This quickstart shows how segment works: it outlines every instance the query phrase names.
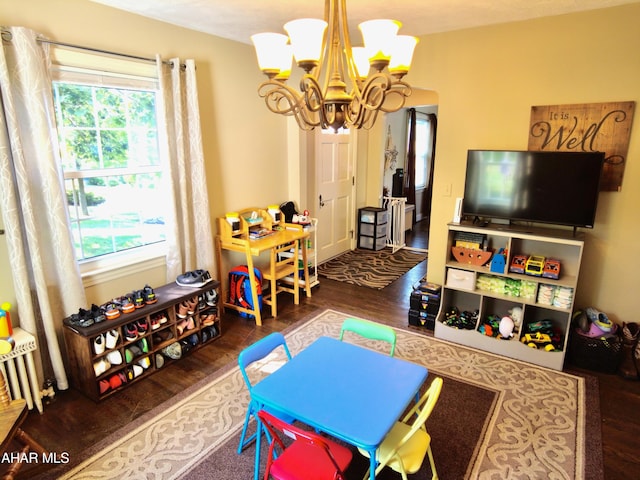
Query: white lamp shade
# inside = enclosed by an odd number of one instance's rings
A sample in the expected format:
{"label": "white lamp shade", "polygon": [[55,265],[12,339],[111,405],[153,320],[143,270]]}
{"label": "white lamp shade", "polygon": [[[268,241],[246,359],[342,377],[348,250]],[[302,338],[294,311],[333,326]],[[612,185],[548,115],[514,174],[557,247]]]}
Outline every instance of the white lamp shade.
{"label": "white lamp shade", "polygon": [[290,50],[287,50],[287,44],[288,38],[286,35],[275,33],[261,33],[250,36],[254,45],[260,69],[264,72],[279,72],[281,68],[286,62],[284,59],[288,53],[290,56]]}
{"label": "white lamp shade", "polygon": [[416,37],[404,35],[397,35],[393,42],[393,48],[389,65],[388,66],[390,73],[407,73],[410,68],[415,47],[418,41]]}
{"label": "white lamp shade", "polygon": [[293,54],[298,64],[302,62],[309,61],[318,62],[322,53],[322,48],[324,33],[327,27],[327,23],[323,20],[317,19],[304,18],[291,21],[284,25],[284,29],[289,35],[290,42],[293,48]]}
{"label": "white lamp shade", "polygon": [[365,47],[352,47],[352,54],[356,69],[357,76],[363,79],[367,77],[370,69],[369,59],[370,55],[368,51]]}
{"label": "white lamp shade", "polygon": [[287,80],[291,75],[293,55],[293,50],[291,45],[287,44],[284,47],[280,56],[280,69],[276,79],[281,80]]}
{"label": "white lamp shade", "polygon": [[364,21],[359,25],[365,46],[371,55],[370,59],[374,60],[387,59],[391,56],[391,46],[401,24],[399,21],[384,19]]}

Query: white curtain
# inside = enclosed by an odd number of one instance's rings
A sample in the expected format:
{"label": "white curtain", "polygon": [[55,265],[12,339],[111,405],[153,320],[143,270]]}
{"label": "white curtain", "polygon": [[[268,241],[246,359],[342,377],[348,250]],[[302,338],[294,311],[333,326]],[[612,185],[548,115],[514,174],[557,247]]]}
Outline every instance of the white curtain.
{"label": "white curtain", "polygon": [[176,58],[164,62],[158,55],[157,61],[166,129],[166,146],[170,170],[170,188],[173,194],[174,210],[166,214],[167,236],[167,281],[172,283],[179,274],[196,269],[214,270],[213,241],[202,142],[196,80],[196,66],[193,60],[182,61]]}
{"label": "white curtain", "polygon": [[9,268],[14,282],[17,304],[12,307],[12,320],[19,319],[19,326],[37,337],[41,363],[39,370],[44,377],[54,376],[59,389],[68,389],[68,383],[61,352],[63,318],[87,303],[71,239],[65,193],[59,159],[47,46],[37,41],[37,34],[29,29],[13,27],[9,28],[10,40],[4,42],[0,51],[0,88],[2,107],[0,118],[0,207],[4,219],[10,264]]}

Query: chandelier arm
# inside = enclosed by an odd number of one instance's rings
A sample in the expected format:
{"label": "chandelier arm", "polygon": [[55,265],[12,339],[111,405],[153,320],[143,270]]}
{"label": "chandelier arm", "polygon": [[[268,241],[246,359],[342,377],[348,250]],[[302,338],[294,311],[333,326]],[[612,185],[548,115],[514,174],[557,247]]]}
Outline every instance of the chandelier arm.
{"label": "chandelier arm", "polygon": [[294,116],[299,126],[305,130],[311,130],[317,126],[321,126],[320,116],[318,110],[310,110],[307,105],[305,96],[289,86],[281,82],[274,80],[267,80],[260,85],[258,89],[259,96],[264,99],[267,107],[271,112],[287,116]]}

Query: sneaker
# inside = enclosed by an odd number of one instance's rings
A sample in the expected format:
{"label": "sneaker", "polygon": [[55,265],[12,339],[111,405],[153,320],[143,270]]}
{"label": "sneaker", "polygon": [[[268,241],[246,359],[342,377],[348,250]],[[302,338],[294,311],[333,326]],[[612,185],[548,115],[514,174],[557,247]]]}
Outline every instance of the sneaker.
{"label": "sneaker", "polygon": [[125,314],[133,312],[135,309],[135,305],[132,298],[130,294],[120,297],[114,301],[119,304],[120,310]]}
{"label": "sneaker", "polygon": [[123,329],[125,340],[129,341],[133,341],[137,339],[138,337],[138,330],[135,324],[131,323],[124,326],[123,325]]}
{"label": "sneaker", "polygon": [[145,285],[144,289],[142,291],[145,301],[146,304],[152,304],[157,303],[158,299],[153,289],[153,288],[148,285]]}
{"label": "sneaker", "polygon": [[98,377],[104,373],[111,368],[111,364],[105,359],[103,358],[93,364],[94,372],[96,377]]}
{"label": "sneaker", "polygon": [[93,303],[90,312],[90,314],[96,324],[104,321],[106,320],[106,313],[103,307],[94,304]]}
{"label": "sneaker", "polygon": [[139,340],[137,344],[143,353],[148,353],[149,351],[149,346],[146,338],[141,338],[143,339]]}
{"label": "sneaker", "polygon": [[93,341],[93,345],[94,353],[97,355],[104,353],[105,349],[105,338],[103,334],[99,334]]}
{"label": "sneaker", "polygon": [[136,345],[132,345],[125,349],[125,357],[126,363],[131,363],[135,358],[139,356],[143,353],[140,348]]}
{"label": "sneaker", "polygon": [[178,285],[183,286],[194,287],[198,288],[203,286],[210,282],[212,279],[208,271],[199,269],[189,272],[187,272],[177,277],[176,282]]}
{"label": "sneaker", "polygon": [[176,360],[181,358],[182,354],[182,348],[179,342],[175,342],[162,349],[162,353],[166,356],[172,359]]}
{"label": "sneaker", "polygon": [[135,309],[139,309],[145,306],[145,298],[143,293],[142,290],[137,290],[132,293],[133,301]]}
{"label": "sneaker", "polygon": [[162,354],[158,353],[155,356],[155,365],[158,370],[164,366],[164,357]]}
{"label": "sneaker", "polygon": [[145,370],[149,368],[151,364],[150,361],[149,357],[144,357],[138,361],[138,365],[140,365]]}
{"label": "sneaker", "polygon": [[216,306],[217,304],[218,298],[218,294],[216,290],[210,290],[204,293],[205,300],[208,306]]}
{"label": "sneaker", "polygon": [[111,349],[115,348],[118,342],[119,334],[118,330],[114,329],[107,332],[106,331],[105,338],[106,348]]}
{"label": "sneaker", "polygon": [[139,336],[146,334],[149,330],[149,324],[145,317],[135,322],[135,326],[137,330]]}
{"label": "sneaker", "polygon": [[121,354],[119,350],[114,350],[110,352],[109,352],[106,357],[110,364],[113,365],[118,365],[122,364],[123,359]]}
{"label": "sneaker", "polygon": [[101,395],[107,392],[111,387],[109,381],[106,379],[102,379],[99,383],[99,391],[100,395]]}
{"label": "sneaker", "polygon": [[142,366],[138,365],[133,365],[132,368],[134,376],[134,378],[139,376],[144,372],[144,368]]}
{"label": "sneaker", "polygon": [[114,302],[110,302],[108,303],[103,305],[102,307],[105,312],[105,317],[106,315],[107,320],[112,320],[117,319],[120,315],[121,314],[117,304]]}

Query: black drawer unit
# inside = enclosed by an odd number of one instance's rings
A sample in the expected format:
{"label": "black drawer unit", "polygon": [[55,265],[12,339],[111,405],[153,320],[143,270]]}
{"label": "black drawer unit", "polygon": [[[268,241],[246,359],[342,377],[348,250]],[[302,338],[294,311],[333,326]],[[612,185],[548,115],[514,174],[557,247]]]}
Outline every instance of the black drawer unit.
{"label": "black drawer unit", "polygon": [[429,330],[433,330],[435,325],[435,320],[440,308],[441,298],[441,286],[425,281],[421,281],[416,284],[410,295],[410,306],[408,314],[409,325],[423,327]]}
{"label": "black drawer unit", "polygon": [[386,246],[386,242],[388,225],[388,212],[385,208],[371,207],[359,208],[358,221],[358,248],[374,250],[381,250]]}

